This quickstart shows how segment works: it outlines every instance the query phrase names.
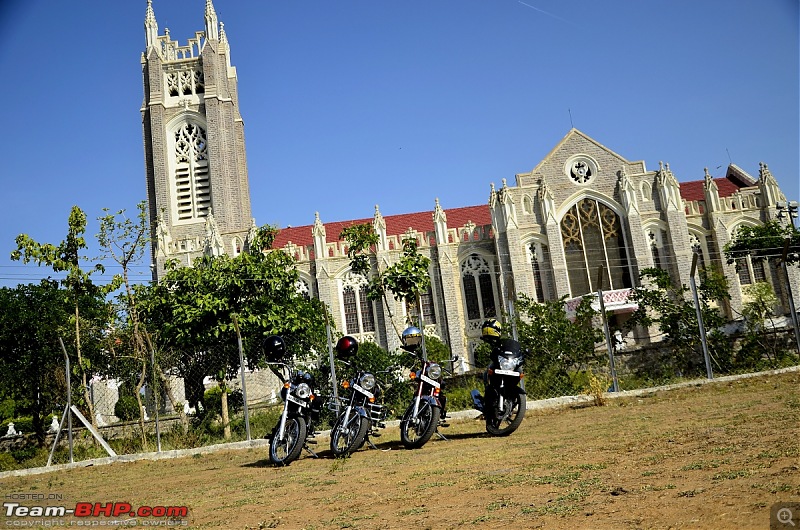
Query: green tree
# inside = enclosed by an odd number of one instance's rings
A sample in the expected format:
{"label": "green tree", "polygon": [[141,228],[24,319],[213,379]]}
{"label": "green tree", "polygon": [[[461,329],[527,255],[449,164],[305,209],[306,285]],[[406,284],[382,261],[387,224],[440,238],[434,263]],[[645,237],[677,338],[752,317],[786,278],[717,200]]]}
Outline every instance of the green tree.
{"label": "green tree", "polygon": [[787,257],[787,264],[800,263],[800,230],[792,226],[783,226],[776,219],[757,226],[742,226],[737,229],[732,240],[727,243],[723,250],[729,264],[735,263],[739,259],[749,256],[754,260],[767,260],[775,263],[780,259],[787,239],[789,240],[789,251]]}
{"label": "green tree", "polygon": [[31,415],[37,442],[43,446],[47,426],[45,420],[49,414],[55,412],[60,415],[66,396],[65,362],[63,353],[58,342],[58,337],[63,336],[65,341],[71,338],[69,320],[73,309],[68,298],[55,280],[43,280],[40,284],[20,285],[14,288],[0,288],[0,372],[3,376],[0,380],[0,395],[13,403],[13,415]]}
{"label": "green tree", "polygon": [[[33,262],[40,266],[45,265],[50,267],[57,273],[64,273],[65,277],[61,281],[71,302],[73,309],[74,340],[77,362],[75,369],[80,376],[84,401],[93,424],[96,424],[93,404],[90,398],[88,380],[93,368],[91,355],[86,355],[82,346],[82,322],[80,308],[84,299],[103,299],[116,285],[101,287],[92,282],[91,275],[105,270],[101,263],[97,263],[92,269],[85,271],[80,262],[87,259],[81,254],[87,247],[84,236],[87,221],[85,213],[77,206],[73,206],[69,214],[67,238],[57,245],[37,242],[26,234],[19,234],[16,239],[17,249],[11,253],[11,259],[25,263]],[[105,327],[105,323],[101,322],[97,326]]]}
{"label": "green tree", "polygon": [[797,355],[793,354],[782,339],[780,334],[775,332],[774,314],[774,308],[778,304],[778,300],[771,285],[766,282],[758,282],[743,288],[748,300],[744,304],[742,312],[744,330],[740,345],[736,353],[733,363],[734,368],[738,370],[756,370],[776,367],[796,363]]}
{"label": "green tree", "polygon": [[603,352],[596,350],[596,344],[604,340],[603,331],[592,322],[598,314],[591,306],[593,296],[584,296],[576,309],[574,320],[569,319],[564,307],[565,298],[558,300],[548,300],[540,304],[521,292],[516,303],[518,315],[517,329],[519,342],[523,348],[529,351],[525,361],[526,391],[531,395],[539,397],[559,396],[580,391],[581,384],[576,375],[591,363],[596,362],[603,358]]}
{"label": "green tree", "polygon": [[124,291],[117,299],[117,321],[121,327],[127,328],[128,333],[116,334],[116,338],[128,337],[130,341],[127,348],[119,348],[116,340],[109,343],[109,350],[114,357],[129,357],[136,365],[138,373],[136,378],[132,380],[133,396],[138,404],[140,433],[143,448],[147,448],[147,442],[144,421],[144,410],[141,398],[141,391],[146,381],[149,356],[145,334],[139,315],[136,295],[130,279],[131,266],[141,262],[149,242],[149,225],[147,218],[146,203],[142,201],[137,204],[138,213],[135,220],[128,217],[123,209],[113,214],[107,209],[103,209],[106,215],[99,218],[100,228],[97,238],[103,253],[102,258],[114,260],[121,268],[122,273],[114,277],[113,286],[122,285]]}
{"label": "green tree", "polygon": [[[263,251],[274,237],[274,229],[267,227],[260,231],[259,240],[251,249],[233,258],[225,255],[216,257],[205,256],[195,260],[192,267],[180,267],[176,261],[169,262],[163,280],[140,294],[139,305],[143,320],[149,329],[158,330],[157,339],[168,356],[166,360],[185,380],[190,403],[195,406],[203,397],[203,378],[210,375],[216,378],[222,390],[226,390],[225,380],[238,375],[239,362],[234,316],[238,319],[248,364],[253,367],[262,364],[261,343],[267,335],[278,334],[284,338],[290,353],[301,359],[316,358],[318,352],[328,351],[324,323],[325,307],[320,301],[305,298],[296,290],[299,278],[292,258],[280,250]],[[228,392],[222,392],[223,401]]]}
{"label": "green tree", "polygon": [[[375,247],[378,242],[378,237],[370,223],[351,225],[341,231],[340,238],[347,242],[351,271],[364,277],[369,282],[368,299],[373,300],[382,299],[395,329],[399,336],[400,332],[394,320],[386,294],[391,293],[395,299],[401,302],[408,308],[418,308],[420,295],[431,286],[429,273],[430,259],[420,254],[416,240],[412,238],[404,239],[402,243],[402,254],[399,260],[382,271],[378,267],[378,262],[375,256]],[[410,317],[415,313],[409,310],[407,313]]]}
{"label": "green tree", "polygon": [[[640,273],[640,286],[633,289],[629,299],[636,302],[639,306],[626,323],[627,330],[640,325],[647,328],[655,326],[663,338],[664,354],[658,361],[658,366],[648,368],[653,372],[647,375],[670,378],[674,376],[693,375],[704,371],[705,362],[702,354],[701,341],[695,306],[687,286],[674,286],[668,273],[662,269],[648,268]],[[730,299],[726,277],[718,269],[701,269],[698,290],[701,313],[706,331],[709,352],[718,369],[729,370],[732,357],[727,339],[721,328],[727,321],[718,305]]]}

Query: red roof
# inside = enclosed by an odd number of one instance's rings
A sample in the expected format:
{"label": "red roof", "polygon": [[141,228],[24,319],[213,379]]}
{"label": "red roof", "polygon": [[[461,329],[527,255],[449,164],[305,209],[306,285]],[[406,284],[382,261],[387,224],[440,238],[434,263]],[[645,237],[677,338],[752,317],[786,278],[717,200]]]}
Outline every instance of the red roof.
{"label": "red roof", "polygon": [[[687,201],[701,201],[705,200],[704,187],[705,180],[686,182],[680,184],[680,192],[683,199]],[[732,195],[743,186],[743,183],[737,182],[727,177],[713,178],[718,188],[720,197],[727,197]]]}
{"label": "red roof", "polygon": [[[395,235],[403,235],[410,227],[421,233],[434,232],[433,212],[418,212],[413,213],[384,216],[388,236]],[[471,222],[478,226],[491,225],[491,217],[488,205],[478,205],[444,210],[446,214],[448,228],[457,228]],[[313,245],[312,229],[314,225],[307,225],[289,228],[281,228],[273,244],[273,248],[282,248],[289,242],[301,247]],[[374,218],[364,218],[364,219],[330,222],[323,222],[326,232],[326,242],[337,242],[342,229],[352,225],[359,224],[372,223]]]}

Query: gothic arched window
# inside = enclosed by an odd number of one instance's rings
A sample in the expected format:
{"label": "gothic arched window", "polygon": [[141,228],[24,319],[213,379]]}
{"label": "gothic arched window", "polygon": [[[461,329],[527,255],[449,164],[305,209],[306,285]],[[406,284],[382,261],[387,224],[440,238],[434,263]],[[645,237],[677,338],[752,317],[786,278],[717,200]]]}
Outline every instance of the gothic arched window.
{"label": "gothic arched window", "polygon": [[497,316],[494,282],[488,262],[478,254],[473,253],[461,264],[462,283],[468,320],[475,320]]}
{"label": "gothic arched window", "polygon": [[665,230],[655,227],[647,230],[647,235],[650,247],[651,254],[653,261],[653,266],[660,269],[667,270],[667,253],[666,248],[667,234]]}
{"label": "gothic arched window", "polygon": [[689,237],[689,241],[691,248],[694,253],[698,255],[698,264],[697,262],[698,269],[706,269],[706,261],[704,249],[700,239],[697,234],[690,233]]}
{"label": "gothic arched window", "polygon": [[533,242],[527,245],[528,255],[531,263],[536,301],[543,302],[545,298],[543,267],[544,256],[546,247],[537,242]]}
{"label": "gothic arched window", "polygon": [[350,334],[355,334],[366,333],[375,331],[375,318],[373,308],[373,303],[368,299],[367,292],[367,286],[362,277],[349,273],[343,280],[342,294],[343,314],[344,315],[345,333]]}
{"label": "gothic arched window", "polygon": [[311,289],[308,282],[305,279],[301,278],[295,283],[296,290],[301,296],[307,300],[311,298]]}
{"label": "gothic arched window", "polygon": [[174,132],[174,173],[175,205],[178,220],[186,220],[207,217],[211,206],[211,196],[206,137],[206,131],[197,125],[190,123],[185,123]]}
{"label": "gothic arched window", "polygon": [[[627,255],[624,233],[620,217],[610,207],[594,199],[584,198],[571,207],[563,217],[561,223],[561,232],[572,297],[579,296],[601,289],[619,289],[632,287],[632,274]],[[597,270],[603,267],[602,285],[597,284],[598,279]]]}
{"label": "gothic arched window", "polygon": [[[424,323],[425,325],[437,323],[434,305],[434,300],[431,286],[429,286],[427,290],[420,294],[420,302],[423,309]],[[413,303],[409,303],[406,307],[406,312],[416,323],[419,312],[417,305]]]}

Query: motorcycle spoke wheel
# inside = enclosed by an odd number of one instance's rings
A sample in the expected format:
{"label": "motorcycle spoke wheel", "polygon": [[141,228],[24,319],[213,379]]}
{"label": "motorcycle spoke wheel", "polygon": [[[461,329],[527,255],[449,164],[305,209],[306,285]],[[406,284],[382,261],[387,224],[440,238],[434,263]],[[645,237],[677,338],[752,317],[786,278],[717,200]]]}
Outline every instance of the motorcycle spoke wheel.
{"label": "motorcycle spoke wheel", "polygon": [[421,401],[419,407],[417,416],[413,419],[413,411],[414,407],[413,402],[409,407],[405,413],[401,422],[400,434],[403,445],[408,449],[418,448],[424,445],[431,437],[438,426],[440,414],[440,409],[432,405],[426,401]]}
{"label": "motorcycle spoke wheel", "polygon": [[526,407],[526,401],[523,394],[518,394],[504,400],[504,410],[499,410],[495,411],[496,417],[487,417],[486,422],[486,429],[489,434],[496,436],[507,436],[514,432],[519,426],[524,418]]}
{"label": "motorcycle spoke wheel", "polygon": [[331,431],[331,436],[330,445],[332,453],[337,457],[345,456],[356,450],[362,445],[369,428],[369,423],[367,419],[354,412],[353,412],[348,420],[347,425],[344,425],[344,414],[340,415]]}
{"label": "motorcycle spoke wheel", "polygon": [[278,439],[277,426],[274,432],[270,445],[269,454],[270,461],[275,465],[279,465],[283,466],[288,465],[293,461],[298,458],[300,454],[307,435],[307,430],[305,422],[302,417],[287,418],[283,439]]}

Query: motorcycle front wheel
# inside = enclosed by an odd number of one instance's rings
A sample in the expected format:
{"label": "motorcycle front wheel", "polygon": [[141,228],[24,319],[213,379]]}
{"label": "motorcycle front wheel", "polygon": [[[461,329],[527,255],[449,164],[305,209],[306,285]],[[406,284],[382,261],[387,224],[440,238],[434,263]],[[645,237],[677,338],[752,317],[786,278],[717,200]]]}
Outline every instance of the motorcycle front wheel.
{"label": "motorcycle front wheel", "polygon": [[507,436],[514,432],[519,426],[524,418],[526,407],[526,401],[524,394],[516,393],[512,397],[504,399],[504,406],[503,410],[496,410],[496,404],[486,404],[486,408],[494,407],[496,416],[492,417],[486,413],[486,429],[488,433],[494,436]]}
{"label": "motorcycle front wheel", "polygon": [[413,416],[414,402],[409,406],[401,420],[400,429],[401,440],[404,446],[409,449],[418,448],[424,445],[431,437],[435,431],[438,425],[440,416],[440,408],[431,405],[428,401],[420,401],[418,413],[415,419]]}
{"label": "motorcycle front wheel", "polygon": [[300,454],[307,435],[307,430],[305,420],[301,417],[287,418],[286,422],[283,439],[278,439],[277,426],[275,429],[270,443],[269,456],[270,461],[275,465],[283,466],[288,465],[293,461],[298,458]]}
{"label": "motorcycle front wheel", "polygon": [[346,425],[344,423],[345,415],[341,414],[337,419],[331,431],[330,447],[333,454],[337,457],[345,456],[358,449],[363,443],[369,427],[369,421],[364,417],[353,411],[351,413]]}

